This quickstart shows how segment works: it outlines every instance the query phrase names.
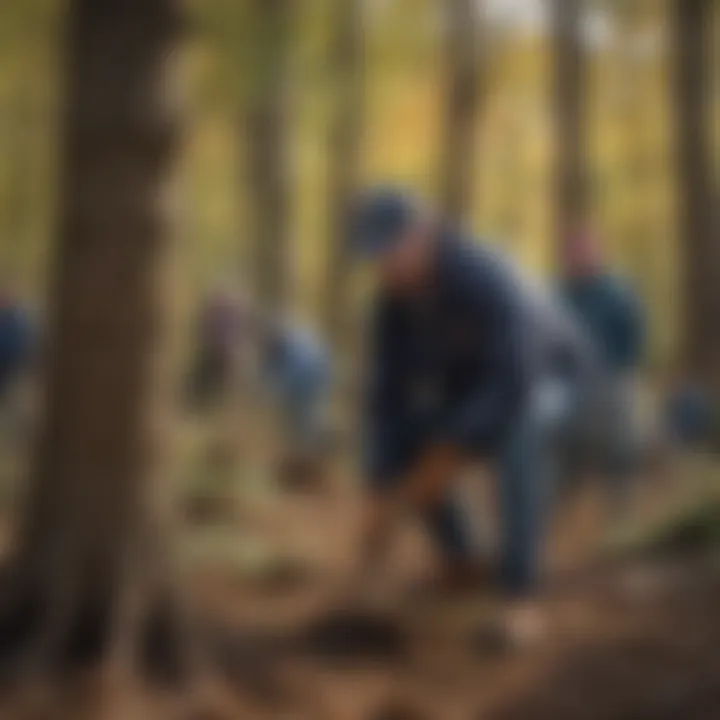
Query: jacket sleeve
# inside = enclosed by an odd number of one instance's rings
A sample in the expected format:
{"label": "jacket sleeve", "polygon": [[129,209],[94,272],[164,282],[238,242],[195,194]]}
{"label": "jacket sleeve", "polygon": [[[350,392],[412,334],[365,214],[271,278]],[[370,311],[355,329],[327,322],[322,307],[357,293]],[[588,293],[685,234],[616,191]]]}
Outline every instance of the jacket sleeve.
{"label": "jacket sleeve", "polygon": [[363,422],[363,456],[365,476],[372,486],[381,486],[392,479],[397,470],[398,447],[402,430],[403,404],[401,356],[400,339],[391,313],[386,304],[381,302],[376,309],[371,321],[369,342],[370,353]]}
{"label": "jacket sleeve", "polygon": [[644,309],[640,300],[634,291],[628,286],[623,284],[616,287],[614,305],[613,309],[614,331],[618,360],[623,370],[631,370],[637,368],[642,361],[644,352],[646,335],[646,321]]}
{"label": "jacket sleeve", "polygon": [[470,390],[465,400],[453,410],[445,425],[448,440],[464,447],[491,445],[509,424],[524,401],[534,362],[534,348],[523,319],[521,282],[505,270],[491,265],[471,274],[471,267],[459,268],[455,280],[457,288],[480,327],[485,327],[486,373],[479,377],[475,388]]}

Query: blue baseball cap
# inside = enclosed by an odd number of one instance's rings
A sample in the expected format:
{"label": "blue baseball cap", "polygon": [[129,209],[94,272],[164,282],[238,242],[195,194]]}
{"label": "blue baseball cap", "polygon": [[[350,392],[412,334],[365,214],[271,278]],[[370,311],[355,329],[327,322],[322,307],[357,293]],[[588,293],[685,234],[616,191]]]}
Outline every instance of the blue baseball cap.
{"label": "blue baseball cap", "polygon": [[417,218],[419,214],[418,204],[412,197],[400,190],[386,187],[372,189],[361,195],[351,212],[350,244],[352,254],[370,257],[375,257],[394,248],[404,232]]}

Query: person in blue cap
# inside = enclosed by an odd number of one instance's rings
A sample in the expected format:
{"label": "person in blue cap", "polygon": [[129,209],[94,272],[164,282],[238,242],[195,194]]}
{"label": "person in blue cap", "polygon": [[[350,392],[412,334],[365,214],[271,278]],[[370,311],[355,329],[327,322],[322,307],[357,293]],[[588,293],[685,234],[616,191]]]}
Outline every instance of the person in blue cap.
{"label": "person in blue cap", "polygon": [[410,508],[426,519],[449,568],[462,568],[473,559],[472,541],[452,495],[460,471],[478,459],[486,460],[497,470],[501,534],[499,571],[496,576],[511,599],[506,627],[512,637],[537,626],[536,597],[539,585],[545,514],[552,489],[553,436],[568,412],[569,386],[580,381],[590,363],[591,349],[580,331],[548,291],[529,282],[506,257],[430,213],[397,189],[379,188],[360,197],[352,217],[352,241],[355,252],[377,265],[379,285],[373,313],[365,422],[365,474],[369,489],[363,536],[363,561],[367,567],[379,562],[399,514]]}

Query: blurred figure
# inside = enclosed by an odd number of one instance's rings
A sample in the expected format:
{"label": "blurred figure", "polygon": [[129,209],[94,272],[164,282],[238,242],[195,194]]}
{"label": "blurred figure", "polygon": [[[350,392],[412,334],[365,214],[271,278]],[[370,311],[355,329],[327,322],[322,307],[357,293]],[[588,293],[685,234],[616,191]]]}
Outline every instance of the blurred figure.
{"label": "blurred figure", "polygon": [[254,311],[248,298],[237,283],[225,283],[208,292],[201,305],[196,332],[196,353],[190,377],[189,397],[192,410],[204,414],[205,460],[214,477],[221,478],[233,477],[238,461],[245,456],[248,443],[247,422],[249,403],[252,398],[252,373],[256,344],[254,336]]}
{"label": "blurred figure", "polygon": [[37,331],[31,313],[11,290],[0,291],[0,412],[11,433],[17,430],[19,425],[24,425],[20,416],[24,415],[19,391],[23,380],[28,377],[35,359],[37,342]]}
{"label": "blurred figure", "polygon": [[203,302],[198,323],[197,355],[191,378],[191,395],[193,407],[200,410],[216,408],[235,396],[236,384],[242,371],[243,360],[251,348],[251,310],[248,299],[237,289],[225,285],[210,292]]}
{"label": "blurred figure", "polygon": [[708,445],[719,425],[709,394],[701,385],[681,376],[673,380],[668,390],[665,411],[665,422],[666,438],[674,448],[683,449],[698,449]]}
{"label": "blurred figure", "polygon": [[329,418],[329,408],[332,385],[332,364],[330,352],[318,335],[296,321],[280,322],[270,320],[264,324],[260,321],[260,357],[261,373],[282,423],[284,445],[280,476],[284,486],[296,489],[308,489],[320,487],[324,478],[324,463],[331,445]]}
{"label": "blurred figure", "polygon": [[599,238],[589,228],[580,228],[567,239],[563,248],[563,266],[562,295],[570,310],[587,331],[594,345],[599,362],[599,372],[595,374],[595,386],[591,391],[585,411],[574,425],[569,450],[574,471],[592,469],[602,472],[610,481],[610,509],[616,520],[626,515],[631,506],[633,479],[637,474],[640,449],[642,441],[638,410],[638,376],[645,350],[646,320],[640,303],[631,285],[607,265]]}
{"label": "blurred figure", "polygon": [[359,252],[376,263],[380,276],[371,337],[373,347],[366,429],[368,498],[363,539],[363,567],[370,573],[384,553],[394,522],[408,505],[425,518],[442,551],[447,581],[464,575],[477,560],[467,525],[452,495],[459,473],[476,459],[488,460],[498,475],[501,532],[500,582],[511,600],[507,622],[500,624],[503,638],[515,643],[530,638],[540,625],[535,599],[539,584],[544,522],[552,485],[556,434],[568,414],[574,385],[581,382],[591,349],[551,294],[526,282],[512,264],[486,246],[432,216],[398,191],[380,189],[359,200],[353,238]]}

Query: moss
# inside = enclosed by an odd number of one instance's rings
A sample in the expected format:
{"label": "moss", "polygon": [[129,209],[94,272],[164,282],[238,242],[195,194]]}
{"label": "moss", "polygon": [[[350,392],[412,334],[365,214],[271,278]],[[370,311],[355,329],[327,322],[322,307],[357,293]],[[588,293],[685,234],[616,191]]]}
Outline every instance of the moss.
{"label": "moss", "polygon": [[701,553],[720,547],[720,497],[711,496],[687,506],[659,522],[616,541],[611,548],[612,553],[622,557],[650,557],[669,556]]}

